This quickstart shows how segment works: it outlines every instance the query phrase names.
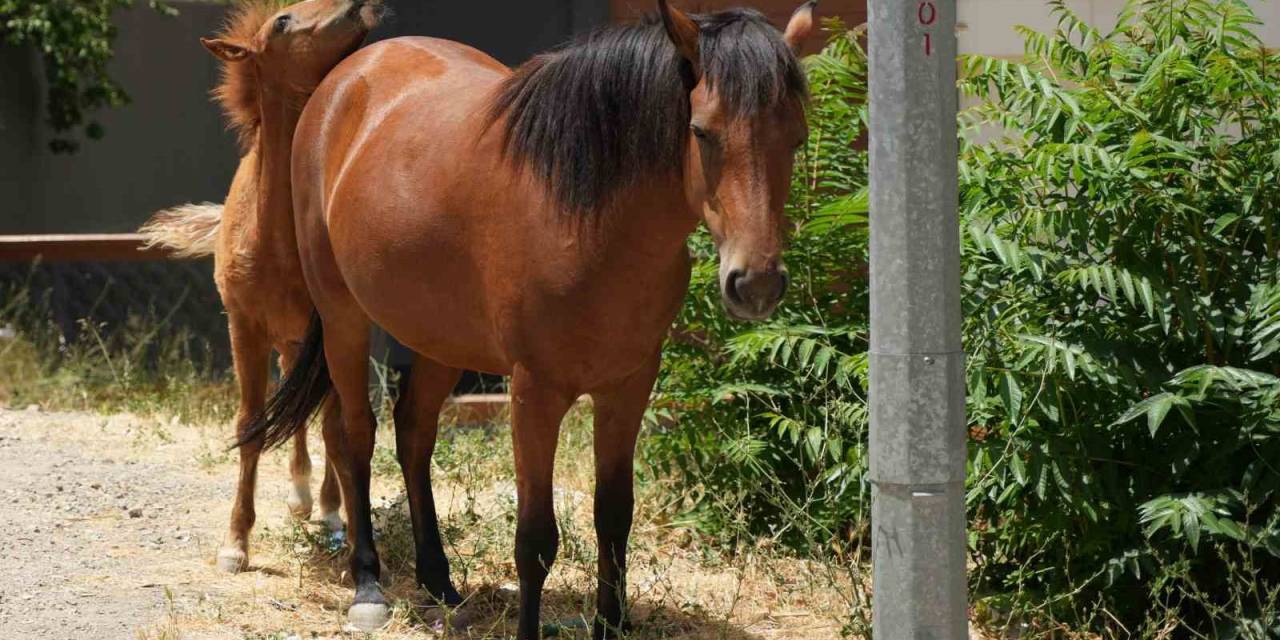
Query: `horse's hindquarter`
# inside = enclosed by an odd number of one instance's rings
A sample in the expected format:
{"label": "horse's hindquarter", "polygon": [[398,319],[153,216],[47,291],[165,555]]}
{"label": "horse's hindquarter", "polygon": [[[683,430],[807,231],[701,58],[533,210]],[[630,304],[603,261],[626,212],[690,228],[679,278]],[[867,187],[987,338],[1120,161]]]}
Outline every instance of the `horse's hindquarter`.
{"label": "horse's hindquarter", "polygon": [[[297,132],[294,162],[295,203],[303,254],[331,243],[333,268],[326,279],[339,277],[366,314],[398,339],[429,358],[454,366],[508,374],[518,363],[527,368],[554,368],[565,384],[587,392],[592,381],[619,377],[642,365],[654,353],[678,306],[688,269],[680,255],[649,276],[663,280],[659,286],[635,288],[635,278],[645,274],[610,272],[610,256],[562,220],[541,189],[513,170],[500,154],[500,126],[486,131],[487,98],[507,72],[468,47],[438,40],[404,39],[370,47],[340,66],[312,97]],[[619,304],[617,294],[629,289],[641,294]],[[304,256],[304,261],[323,270],[322,260]]]}

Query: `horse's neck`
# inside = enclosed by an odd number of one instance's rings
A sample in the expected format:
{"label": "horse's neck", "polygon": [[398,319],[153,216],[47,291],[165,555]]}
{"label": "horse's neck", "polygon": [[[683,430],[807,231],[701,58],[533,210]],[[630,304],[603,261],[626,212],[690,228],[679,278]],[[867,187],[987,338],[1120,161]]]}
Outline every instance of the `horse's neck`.
{"label": "horse's neck", "polygon": [[688,208],[682,184],[678,179],[661,179],[648,184],[641,184],[619,193],[615,201],[619,203],[614,210],[602,213],[606,218],[600,221],[602,248],[610,255],[622,259],[630,265],[643,271],[654,265],[668,261],[683,263],[688,238],[696,228],[699,220]]}
{"label": "horse's neck", "polygon": [[300,106],[305,99],[287,92],[277,93],[264,90],[261,104],[262,116],[258,139],[259,171],[255,229],[264,254],[296,264],[296,244],[292,211],[291,172],[291,152],[293,133],[300,116]]}

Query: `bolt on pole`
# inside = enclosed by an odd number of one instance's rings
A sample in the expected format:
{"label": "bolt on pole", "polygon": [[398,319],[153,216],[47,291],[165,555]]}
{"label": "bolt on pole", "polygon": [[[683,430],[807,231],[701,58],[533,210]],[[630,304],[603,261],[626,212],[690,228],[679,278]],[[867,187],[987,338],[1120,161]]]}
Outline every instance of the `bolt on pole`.
{"label": "bolt on pole", "polygon": [[956,65],[956,0],[869,0],[871,335],[870,373],[874,634],[876,640],[967,639],[966,554],[964,487],[965,466],[964,359],[961,336]]}

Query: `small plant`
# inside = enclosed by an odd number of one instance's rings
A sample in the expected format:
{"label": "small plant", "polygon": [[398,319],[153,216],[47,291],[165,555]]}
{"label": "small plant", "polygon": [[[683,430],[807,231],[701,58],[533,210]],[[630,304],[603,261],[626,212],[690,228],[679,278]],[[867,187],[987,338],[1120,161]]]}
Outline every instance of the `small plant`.
{"label": "small plant", "polygon": [[[113,56],[112,45],[117,31],[111,20],[113,12],[132,8],[136,0],[0,0],[0,42],[11,45],[29,45],[41,54],[48,86],[47,123],[57,134],[65,134],[81,127],[89,139],[100,139],[104,133],[102,125],[94,120],[85,121],[89,113],[104,107],[112,108],[127,105],[128,97],[123,88],[111,78],[107,67]],[[56,137],[50,143],[51,151],[64,153],[76,150],[79,143],[68,137]],[[152,9],[173,16],[177,11],[161,0],[147,0]]]}
{"label": "small plant", "polygon": [[[0,325],[8,336],[0,339],[0,403],[17,407],[37,405],[50,409],[67,409],[172,416],[185,423],[229,423],[235,410],[236,396],[226,371],[212,365],[213,359],[205,343],[170,325],[167,311],[135,316],[109,331],[91,320],[81,321],[78,339],[68,340],[60,327],[54,323],[46,300],[35,298],[25,286],[0,289]],[[157,430],[154,435],[163,439],[165,434]]]}

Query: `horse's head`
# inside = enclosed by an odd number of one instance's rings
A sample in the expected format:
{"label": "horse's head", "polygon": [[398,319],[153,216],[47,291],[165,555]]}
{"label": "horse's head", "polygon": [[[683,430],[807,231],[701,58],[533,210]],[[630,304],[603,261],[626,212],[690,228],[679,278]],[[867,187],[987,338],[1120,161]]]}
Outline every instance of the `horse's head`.
{"label": "horse's head", "polygon": [[785,241],[787,221],[784,210],[789,194],[795,152],[807,139],[804,80],[795,53],[813,28],[813,1],[795,11],[784,33],[754,21],[724,19],[724,14],[690,16],[659,0],[661,17],[670,38],[691,69],[690,120],[684,172],[686,193],[691,207],[701,213],[717,245],[720,259],[720,282],[724,306],[731,316],[746,320],[762,320],[771,315],[785,293],[789,278],[781,256]]}
{"label": "horse's head", "polygon": [[236,19],[245,24],[232,24],[222,36],[211,39],[201,38],[202,44],[217,57],[228,62],[253,62],[263,76],[298,87],[307,88],[316,86],[332,68],[358,47],[368,33],[378,22],[383,12],[381,0],[304,0],[270,13],[261,9],[269,5],[260,2],[239,13]]}

